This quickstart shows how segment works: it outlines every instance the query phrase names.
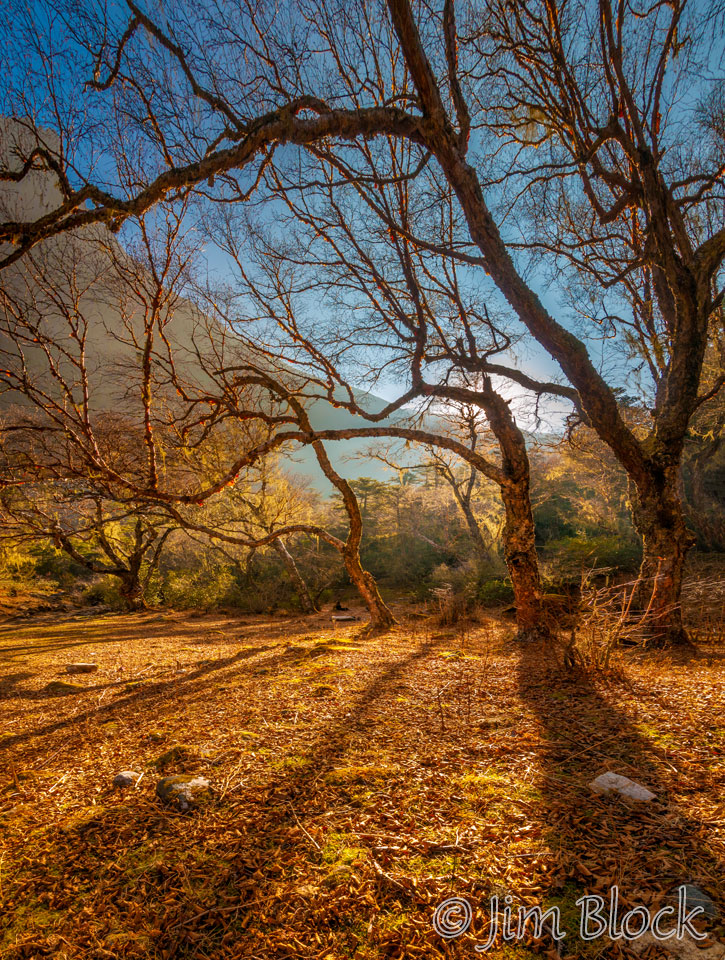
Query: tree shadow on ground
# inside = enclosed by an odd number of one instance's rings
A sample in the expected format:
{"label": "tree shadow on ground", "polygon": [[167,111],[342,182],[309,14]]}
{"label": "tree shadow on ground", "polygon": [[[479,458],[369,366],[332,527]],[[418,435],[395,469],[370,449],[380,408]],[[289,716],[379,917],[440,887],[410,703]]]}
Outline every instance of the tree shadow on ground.
{"label": "tree shadow on ground", "polygon": [[[106,704],[96,705],[35,729],[7,737],[0,742],[0,752],[34,739],[71,728],[78,727],[90,720],[107,721],[122,716],[125,709],[143,707],[153,717],[155,703],[172,694],[175,700],[180,701],[191,692],[197,693],[218,682],[217,673],[235,666],[273,648],[268,645],[242,649],[230,656],[208,662],[184,675],[161,681],[152,679],[143,682],[139,688]],[[65,701],[121,686],[129,686],[128,680],[85,687],[75,694],[52,697],[42,691],[23,694],[23,698],[29,700],[43,700],[50,699]]]}
{"label": "tree shadow on ground", "polygon": [[[123,721],[141,729],[171,716],[186,724],[193,703],[212,703],[208,717],[233,715],[229,730],[239,743],[248,716],[246,698],[268,698],[256,714],[255,765],[234,768],[238,755],[218,766],[213,758],[198,767],[217,790],[212,804],[188,815],[161,806],[151,791],[156,772],[150,767],[141,788],[121,795],[100,791],[96,805],[74,807],[72,789],[58,823],[33,828],[43,840],[37,868],[27,867],[19,901],[9,901],[22,950],[8,956],[41,956],[67,944],[70,955],[161,960],[313,957],[322,960],[472,956],[470,942],[445,945],[430,929],[434,906],[455,892],[478,902],[491,893],[487,857],[455,863],[485,847],[494,805],[513,813],[508,783],[490,779],[497,794],[466,814],[476,840],[458,845],[458,821],[466,806],[458,785],[463,774],[505,770],[511,759],[531,768],[537,791],[518,812],[532,832],[516,838],[518,851],[541,845],[540,900],[558,899],[566,909],[582,893],[617,881],[628,906],[683,880],[694,880],[717,899],[722,865],[709,847],[708,824],[669,802],[673,793],[683,794],[679,762],[645,732],[620,701],[633,690],[583,675],[563,677],[538,647],[507,647],[491,696],[486,658],[466,660],[451,633],[427,634],[397,644],[373,643],[358,672],[352,652],[339,670],[345,639],[296,637],[292,642],[242,649],[176,677],[32,732],[31,745],[37,754],[54,749],[60,737],[34,741],[50,730],[87,752],[99,720]],[[586,784],[603,769],[614,769],[657,789],[659,800],[646,808],[627,808],[619,800],[593,798]],[[485,694],[467,729],[468,692],[461,686],[461,711],[452,702],[439,716],[440,691],[453,691],[463,668],[475,671]],[[89,767],[103,788],[107,783],[107,768],[90,753]],[[407,844],[415,843],[425,876],[415,880]],[[514,738],[534,719],[539,735],[521,747]],[[513,848],[505,826],[492,840],[503,845],[499,866]],[[512,711],[510,734],[490,725],[504,711]],[[696,768],[686,769],[687,785],[697,792]],[[419,697],[413,707],[395,707],[413,692]],[[617,950],[596,944],[600,956],[615,958]],[[25,917],[34,919],[33,935],[22,931]],[[429,856],[439,843],[454,854]],[[518,655],[518,698],[511,668]],[[521,960],[531,953],[495,955]],[[415,777],[426,778],[423,797]],[[200,734],[223,742],[214,730]],[[60,772],[75,761],[69,753]],[[227,700],[226,685],[239,698]],[[566,953],[576,951],[570,935]]]}
{"label": "tree shadow on ground", "polygon": [[[581,914],[574,901],[585,894],[598,894],[608,901],[612,885],[618,886],[623,913],[638,903],[656,909],[670,891],[682,883],[695,883],[718,903],[723,916],[725,900],[722,884],[724,861],[716,849],[718,841],[711,822],[699,818],[694,810],[702,769],[671,746],[673,717],[665,700],[653,688],[638,684],[634,687],[621,675],[600,676],[579,667],[567,671],[558,664],[551,651],[540,644],[520,644],[518,663],[518,687],[521,700],[535,717],[541,732],[537,777],[545,839],[553,858],[542,884],[550,897],[572,921],[575,935]],[[616,795],[598,796],[588,786],[595,777],[610,770],[643,784],[657,795],[650,803],[629,802]],[[639,720],[631,714],[636,698],[647,698],[656,711],[657,722]],[[607,940],[578,945],[581,956],[598,956],[616,948]],[[571,932],[565,953],[573,948]]]}
{"label": "tree shadow on ground", "polygon": [[[181,641],[185,636],[196,637],[201,629],[219,629],[242,634],[247,629],[254,629],[257,634],[267,627],[279,630],[280,622],[256,624],[239,624],[234,618],[211,616],[182,620],[180,615],[162,615],[150,613],[128,614],[105,615],[91,623],[71,616],[55,616],[50,622],[35,618],[31,622],[25,622],[21,625],[10,625],[7,621],[0,626],[0,655],[4,659],[12,655],[36,656],[54,652],[103,644],[110,644],[142,638],[150,641],[165,639],[171,632]],[[2,642],[8,637],[21,642],[8,644]],[[123,631],[124,637],[119,637],[119,630]]]}
{"label": "tree shadow on ground", "polygon": [[[156,704],[171,696],[179,703],[192,694],[196,695],[219,684],[223,673],[268,651],[277,650],[264,664],[264,669],[272,671],[293,665],[310,656],[308,649],[278,641],[274,643],[248,646],[227,656],[204,661],[187,673],[160,680],[153,677],[125,679],[90,685],[78,684],[83,688],[73,693],[53,694],[43,690],[24,690],[17,685],[33,675],[28,672],[14,674],[15,683],[0,689],[0,698],[38,702],[54,699],[62,706],[73,700],[84,705],[88,697],[111,690],[139,686],[107,703],[92,706],[20,734],[8,736],[0,741],[0,752],[37,738],[64,730],[80,727],[89,720],[108,721],[120,717],[127,708],[142,708],[152,714]],[[70,648],[102,642],[120,643],[118,634],[108,634],[108,629],[101,625],[92,627],[93,638],[83,637],[58,643],[52,640],[30,645],[26,648],[37,655],[61,648]],[[168,622],[160,626],[154,635],[145,628],[145,616],[139,624],[136,617],[128,629],[123,625],[129,639],[142,634],[162,639],[173,628],[182,643],[186,636],[196,638],[200,623],[182,624],[180,629]],[[271,638],[279,633],[280,623],[269,622],[250,626],[256,638],[267,636]],[[215,619],[213,623],[243,635],[225,639],[227,643],[244,642],[244,628]],[[322,656],[329,653],[330,640],[327,647],[321,647],[311,655]],[[25,646],[3,647],[0,652],[24,650]],[[261,668],[255,661],[249,668],[250,672]],[[100,641],[95,635],[106,633]]]}
{"label": "tree shadow on ground", "polygon": [[[365,750],[385,720],[383,701],[399,692],[402,677],[435,652],[442,641],[428,641],[383,663],[352,699],[329,705],[327,719],[299,743],[297,754],[273,759],[265,781],[220,798],[210,809],[184,815],[163,807],[153,798],[131,793],[122,798],[108,797],[107,805],[53,829],[52,847],[63,845],[63,865],[55,864],[53,911],[59,937],[69,936],[89,956],[175,957],[318,956],[321,950],[312,938],[315,927],[348,922],[343,915],[318,917],[309,897],[351,904],[351,888],[366,888],[406,904],[412,897],[367,861],[353,872],[345,868],[335,880],[335,861],[326,864],[326,845],[334,849],[340,838],[332,830],[325,845],[313,840],[307,826],[319,818],[350,809],[357,803],[351,794],[391,788],[388,781],[380,782],[380,770],[367,777],[366,768],[354,783],[330,781],[331,773]],[[290,901],[267,912],[264,904],[274,902],[276,884],[287,875],[285,863],[301,856],[309,861],[312,873],[332,873],[331,889],[293,893]],[[265,660],[266,667],[299,664],[304,652],[293,648]],[[311,941],[290,940],[290,913],[298,917],[302,911]],[[86,923],[83,916],[96,917],[106,915],[104,937],[97,938],[98,923]],[[369,917],[381,912],[373,898],[360,906]],[[172,856],[164,845],[181,840],[186,852]],[[268,940],[266,947],[248,936],[251,928]],[[218,829],[209,831],[207,817],[220,817]],[[26,940],[24,949],[32,949],[34,941]],[[233,829],[236,820],[243,829]]]}

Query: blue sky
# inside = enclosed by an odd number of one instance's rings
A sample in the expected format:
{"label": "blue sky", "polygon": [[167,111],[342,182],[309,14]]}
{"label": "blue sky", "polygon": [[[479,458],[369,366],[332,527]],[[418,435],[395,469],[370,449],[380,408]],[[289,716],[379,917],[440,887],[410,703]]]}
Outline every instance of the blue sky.
{"label": "blue sky", "polygon": [[[58,71],[51,98],[36,81],[32,74],[47,72],[48,62],[41,57],[42,42],[34,53],[26,41],[24,56],[8,55],[7,86],[22,89],[43,123],[56,128],[59,118],[68,123],[78,138],[77,144],[69,144],[82,174],[91,174],[94,180],[112,188],[117,187],[114,164],[109,155],[95,148],[89,149],[87,144],[96,139],[94,125],[104,126],[104,98],[83,93],[83,84],[90,74],[91,65],[87,55],[69,38],[61,20],[51,21],[47,4],[34,0],[27,3],[11,0],[11,10],[2,29],[8,32],[27,30],[34,22],[41,33],[49,31],[55,42],[55,65]],[[632,388],[631,372],[625,365],[617,366],[621,355],[618,342],[599,339],[597,330],[593,325],[585,341],[596,365],[604,358],[611,368],[606,371],[611,382],[621,388]],[[517,348],[519,360],[529,373],[542,379],[556,379],[559,375],[558,366],[531,336],[525,335],[522,344]],[[527,273],[529,281],[552,315],[569,326],[574,323],[563,291],[543,278]],[[381,380],[374,387],[375,393],[385,399],[394,399],[402,385],[394,380]],[[223,275],[226,264],[222,255],[208,246],[205,252],[212,270]],[[711,74],[721,69],[722,44],[713,46]],[[687,114],[697,92],[689,90],[690,103],[668,103],[669,107]],[[126,17],[124,4],[114,2],[111,7],[121,23]],[[560,421],[561,405],[552,403],[546,407],[554,420]],[[7,96],[2,101],[5,111],[17,108],[17,100]],[[706,0],[699,0],[698,7],[707,8]],[[520,393],[519,388],[512,388],[512,396]]]}

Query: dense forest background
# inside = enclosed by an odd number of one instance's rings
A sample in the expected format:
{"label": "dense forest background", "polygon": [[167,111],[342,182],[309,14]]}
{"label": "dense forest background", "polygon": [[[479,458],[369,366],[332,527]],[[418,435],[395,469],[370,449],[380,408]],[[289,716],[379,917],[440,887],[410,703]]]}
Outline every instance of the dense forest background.
{"label": "dense forest background", "polygon": [[[458,498],[465,492],[472,472],[459,462],[436,463],[432,457],[418,468],[402,468],[386,480],[362,477],[351,482],[360,502],[365,532],[361,547],[362,564],[373,574],[386,598],[428,602],[435,608],[450,590],[462,614],[483,607],[509,606],[514,596],[502,555],[503,510],[494,486],[475,477],[468,505],[477,529],[473,533]],[[625,478],[602,446],[582,430],[568,438],[531,439],[532,495],[539,553],[546,590],[555,594],[575,594],[583,580],[626,582],[635,577],[641,560],[641,544],[630,522]],[[155,557],[149,553],[139,572],[144,585],[142,603],[180,609],[228,610],[248,614],[302,611],[298,587],[274,546],[246,549],[215,543],[207,537],[176,528]],[[75,559],[48,537],[8,527],[2,544],[2,600],[8,611],[84,606],[125,609],[118,576],[96,572],[110,559],[93,529],[74,539]],[[725,552],[725,445],[695,424],[684,458],[683,483],[688,522],[697,539],[691,567],[717,570]],[[300,466],[278,457],[250,494],[260,515],[270,519],[295,512],[343,537],[347,521],[342,507],[315,487],[314,478],[294,470]],[[355,593],[334,549],[316,537],[302,534],[287,539],[286,547],[316,604],[340,600],[355,602]],[[104,526],[104,535],[122,557],[133,549],[135,518],[126,518]],[[228,492],[225,513],[234,524],[234,492]],[[237,504],[238,522],[244,519],[245,505]],[[361,455],[362,463],[351,461],[361,470],[369,459]]]}

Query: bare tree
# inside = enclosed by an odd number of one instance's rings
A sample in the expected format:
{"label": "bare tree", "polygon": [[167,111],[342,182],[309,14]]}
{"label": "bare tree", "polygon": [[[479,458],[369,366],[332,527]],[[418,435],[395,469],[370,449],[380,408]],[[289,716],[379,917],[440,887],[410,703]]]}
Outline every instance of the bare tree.
{"label": "bare tree", "polygon": [[[280,556],[309,611],[315,607],[284,539],[302,532],[321,537],[340,552],[345,568],[370,611],[372,627],[383,630],[394,622],[369,573],[360,566],[361,516],[353,490],[332,465],[321,442],[314,442],[304,406],[271,378],[253,369],[234,383],[235,425],[230,438],[230,409],[216,372],[227,355],[243,362],[244,341],[204,318],[184,294],[190,254],[182,230],[184,208],[179,212],[161,211],[159,228],[142,218],[132,255],[120,249],[108,232],[73,234],[37,248],[20,268],[7,275],[1,289],[0,344],[4,363],[0,378],[6,401],[15,400],[3,426],[6,460],[1,482],[8,490],[42,482],[51,485],[82,484],[100,503],[116,499],[134,503],[139,518],[133,555],[129,561],[134,577],[149,548],[148,534],[141,519],[143,505],[165,509],[169,522],[221,539],[212,524],[197,513],[233,485],[248,511],[246,531],[225,535],[226,541],[255,549],[269,544]],[[312,443],[322,471],[343,497],[350,523],[349,537],[342,541],[315,523],[289,515],[280,522],[264,517],[255,498],[254,466],[285,443]],[[42,511],[35,511],[36,533],[44,530],[68,551],[76,550],[72,536]],[[112,557],[100,513],[92,530],[115,565],[101,571],[126,576],[118,552]],[[278,432],[284,424],[296,427],[289,437]],[[31,509],[26,503],[23,518],[29,524]]]}
{"label": "bare tree", "polygon": [[[398,473],[409,472],[440,478],[450,490],[464,520],[480,566],[489,566],[494,560],[494,537],[491,532],[490,523],[486,523],[476,512],[476,501],[481,499],[482,476],[473,464],[463,461],[457,456],[437,447],[428,447],[424,460],[414,461],[402,452],[398,455],[389,449],[378,447],[371,451],[375,457]],[[436,420],[445,424],[451,435],[461,440],[474,452],[483,445],[492,447],[485,419],[478,408],[467,404],[458,406],[451,404],[444,410],[436,410]],[[485,450],[486,457],[491,455]]]}
{"label": "bare tree", "polygon": [[147,589],[160,561],[164,546],[175,528],[167,515],[137,506],[115,503],[95,489],[84,488],[78,484],[47,483],[6,488],[0,497],[0,515],[3,525],[1,538],[23,544],[50,541],[75,562],[93,574],[107,575],[118,579],[120,596],[127,610],[145,608]]}
{"label": "bare tree", "polygon": [[[323,443],[313,429],[303,400],[263,368],[252,366],[249,356],[244,355],[230,369],[216,370],[218,392],[215,402],[242,425],[231,431],[226,439],[238,442],[243,437],[251,450],[263,448],[261,438],[266,430],[269,437],[268,419],[283,419],[299,429],[276,435],[290,442],[310,444],[323,475],[340,494],[349,526],[347,537],[343,541],[297,510],[286,509],[281,517],[271,518],[257,496],[260,472],[265,472],[265,459],[253,458],[238,475],[229,490],[228,505],[242,504],[248,516],[240,518],[238,510],[230,514],[217,502],[210,503],[206,514],[200,514],[198,506],[184,509],[167,501],[165,507],[172,517],[187,529],[203,533],[216,542],[256,548],[268,544],[278,553],[297,589],[303,608],[308,612],[314,611],[315,605],[285,542],[289,535],[305,533],[319,537],[339,552],[346,572],[370,613],[372,630],[384,631],[395,623],[393,615],[381,597],[374,578],[360,563],[360,546],[364,532],[361,509],[353,488],[334,466]],[[250,380],[267,384],[272,396],[285,404],[285,414],[271,415],[269,401],[252,412],[247,407],[247,386]]]}
{"label": "bare tree", "polygon": [[[520,381],[537,396],[553,392],[571,398],[571,389],[526,376],[505,361],[513,345],[502,320],[496,323],[449,252],[455,218],[450,192],[438,203],[446,217],[428,233],[439,241],[423,251],[387,227],[381,232],[379,210],[386,222],[409,221],[416,202],[404,165],[411,159],[392,146],[397,177],[389,184],[377,168],[378,161],[364,145],[360,148],[371,175],[356,191],[364,205],[339,203],[334,184],[339,164],[323,162],[318,183],[303,191],[272,173],[272,188],[294,217],[277,232],[228,211],[210,226],[211,233],[237,271],[237,290],[225,301],[215,289],[206,294],[208,313],[230,328],[244,309],[256,321],[248,351],[265,359],[258,372],[277,370],[278,381],[291,381],[277,361],[282,355],[307,403],[324,401],[384,427],[351,427],[344,436],[397,437],[422,441],[440,451],[451,450],[450,439],[475,472],[497,483],[505,506],[504,554],[514,589],[520,638],[546,634],[529,488],[529,467],[526,438],[498,384],[504,376]],[[496,441],[497,452],[487,451],[485,457],[476,448],[476,431],[461,440],[421,414],[434,403],[460,405],[479,412]],[[358,384],[376,380],[376,366],[401,377],[398,398],[373,412],[347,380],[349,370]],[[331,320],[320,319],[318,304],[321,296],[331,301]],[[316,429],[317,438],[332,439],[343,434]],[[234,395],[227,383],[217,390],[221,397]],[[419,397],[425,404],[416,412],[409,407]]]}
{"label": "bare tree", "polygon": [[[319,513],[319,501],[306,489],[304,477],[286,475],[279,462],[279,455],[270,454],[245,468],[233,484],[207,504],[201,512],[197,507],[195,513],[201,513],[204,523],[229,532],[238,531],[252,543],[256,537],[270,535],[277,528],[296,523],[312,523],[315,513]],[[293,539],[287,540],[280,537],[271,541],[270,547],[279,557],[295,590],[302,610],[306,613],[314,613],[317,607],[293,554]],[[236,428],[215,432],[200,453],[204,463],[213,457],[218,469],[232,458],[231,448],[238,447],[245,425],[239,424]],[[244,441],[249,443],[249,424]]]}
{"label": "bare tree", "polygon": [[[88,78],[83,95],[63,73],[63,60],[52,39],[18,16],[13,25],[23,36],[11,50],[41,47],[46,114],[58,126],[72,129],[55,151],[40,137],[3,176],[18,182],[42,165],[57,175],[60,196],[53,213],[24,221],[8,220],[0,229],[0,240],[12,244],[4,263],[15,262],[44,237],[98,221],[117,229],[161,201],[192,189],[199,196],[241,202],[259,190],[266,170],[296,166],[301,155],[286,145],[338,162],[339,183],[356,188],[367,176],[346,163],[349,145],[390,137],[412,145],[421,171],[433,163],[454,193],[466,224],[455,253],[485,270],[519,321],[560,366],[588,421],[614,452],[631,480],[633,517],[644,543],[643,579],[655,584],[648,606],[656,633],[662,641],[685,639],[678,601],[689,536],[678,492],[679,464],[689,421],[701,402],[698,392],[709,319],[721,301],[723,168],[721,69],[722,12],[718,4],[695,5],[681,0],[640,11],[612,7],[609,0],[538,0],[514,6],[504,0],[470,5],[459,31],[453,0],[415,10],[409,0],[388,0],[387,17],[363,4],[291,2],[274,11],[240,0],[234,12],[217,0],[198,5],[181,3],[155,18],[129,0],[125,19],[96,5],[62,5],[62,18],[77,60],[84,55]],[[614,308],[639,275],[662,332],[663,359],[653,372],[652,426],[645,437],[629,429],[616,398],[622,373],[606,377],[589,355],[588,340],[604,326],[622,332],[622,319]],[[553,274],[565,263],[571,281],[595,290],[601,309],[584,311],[586,324],[580,337],[564,311],[555,318],[526,277],[531,252],[541,254]],[[94,175],[89,138],[115,156],[142,156],[145,170],[134,182],[110,189]],[[424,225],[393,223],[389,228],[421,249],[427,244]],[[41,114],[34,103],[15,101],[17,113]],[[463,343],[462,358],[477,362],[473,345]],[[544,197],[543,216],[530,215]],[[40,86],[23,81],[21,93]]]}

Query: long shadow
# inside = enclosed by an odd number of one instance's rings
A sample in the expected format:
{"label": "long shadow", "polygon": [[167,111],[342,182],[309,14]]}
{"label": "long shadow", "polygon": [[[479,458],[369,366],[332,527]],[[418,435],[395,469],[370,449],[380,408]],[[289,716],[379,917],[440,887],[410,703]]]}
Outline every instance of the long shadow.
{"label": "long shadow", "polygon": [[24,693],[21,684],[26,680],[30,679],[33,675],[30,671],[18,671],[18,672],[0,677],[0,700],[23,697]]}
{"label": "long shadow", "polygon": [[[436,654],[437,647],[445,646],[446,638],[425,640],[416,650],[385,666],[334,718],[307,743],[299,757],[302,762],[283,769],[260,790],[256,808],[232,856],[239,867],[235,896],[240,898],[234,910],[243,928],[250,916],[256,921],[256,907],[277,881],[279,855],[291,858],[302,848],[306,858],[320,859],[322,851],[313,852],[311,835],[305,828],[340,811],[351,810],[350,786],[329,779],[350,757],[351,752],[362,743],[372,745],[376,742],[377,722],[385,719],[380,713],[381,701],[398,690],[400,680],[419,663]],[[303,911],[311,934],[318,923],[346,924],[346,916],[329,919],[316,918],[314,909],[302,897],[277,916],[263,918],[263,928],[273,941],[279,940],[279,954],[274,947],[268,956],[286,955],[283,945],[287,920]],[[367,886],[376,890],[377,904],[372,916],[384,909],[386,897],[398,904],[412,902],[415,892],[402,889],[383,872],[367,877]],[[180,930],[178,937],[165,937],[157,944],[174,957],[190,956]],[[364,882],[342,867],[339,881],[343,889]],[[389,781],[382,785],[388,790],[392,787]],[[350,956],[355,952],[354,942],[350,948]],[[206,935],[213,938],[213,927]]]}
{"label": "long shadow", "polygon": [[[345,788],[326,783],[326,776],[346,760],[351,744],[365,740],[379,718],[381,700],[395,692],[402,676],[436,651],[441,641],[429,641],[383,665],[361,691],[345,701],[312,734],[292,764],[274,763],[265,782],[236,793],[217,809],[229,820],[204,852],[206,867],[203,891],[195,890],[181,867],[187,890],[185,898],[178,898],[179,874],[168,858],[145,869],[135,888],[132,883],[116,889],[115,897],[132,911],[125,920],[121,907],[120,922],[137,936],[140,911],[148,906],[147,882],[153,887],[153,903],[161,905],[167,898],[176,902],[176,911],[165,915],[163,923],[155,922],[145,956],[169,958],[207,956],[305,956],[298,947],[284,947],[286,918],[266,914],[257,907],[273,890],[280,876],[280,856],[292,862],[304,847],[304,857],[316,857],[307,827],[319,817],[345,809],[351,800]],[[139,797],[109,808],[71,831],[61,830],[65,862],[70,865],[74,886],[84,891],[86,905],[91,904],[102,883],[109,883],[108,863],[129,854],[129,836],[134,836],[142,847],[146,839],[185,831],[191,844],[198,820],[206,814],[175,814]],[[239,943],[238,952],[228,953],[220,943],[232,911],[237,938],[244,941],[246,922],[260,920],[272,941],[260,952],[248,953]],[[305,655],[293,649],[261,661],[266,667],[294,665]],[[310,910],[309,931],[318,923],[304,899],[290,906],[290,910]],[[199,917],[204,928],[203,951],[198,953],[199,934],[196,928]],[[70,895],[65,908],[71,917],[76,903]],[[371,882],[388,886],[388,880],[373,877]],[[243,818],[235,812],[241,804],[246,808]],[[310,956],[321,953],[312,943]],[[394,896],[406,898],[399,890],[393,889]],[[236,820],[242,830],[230,829]]]}
{"label": "long shadow", "polygon": [[[227,657],[204,662],[187,674],[164,680],[143,680],[139,688],[106,704],[100,704],[16,735],[7,736],[0,741],[0,751],[56,732],[78,728],[90,719],[112,719],[128,708],[143,707],[152,712],[156,703],[172,692],[176,699],[199,692],[219,681],[218,673],[279,646],[278,641],[271,644],[245,648]],[[59,650],[108,643],[121,643],[138,635],[151,639],[162,639],[172,633],[180,643],[188,633],[197,645],[199,629],[206,625],[198,620],[178,622],[149,615],[135,616],[131,622],[121,624],[128,633],[126,637],[118,636],[118,624],[110,634],[106,624],[81,625],[82,635],[60,641],[53,638],[53,632],[73,626],[73,617],[45,628],[45,633],[26,644],[0,645],[0,661],[10,662],[22,653],[42,655]],[[18,685],[33,674],[22,671],[0,680],[0,700],[25,700],[29,702],[44,702],[52,697],[60,706],[76,702],[87,695],[128,686],[128,679],[87,686],[75,693],[52,695],[42,690],[32,691],[23,690]],[[232,618],[213,617],[208,625],[235,634],[233,638],[226,636],[213,640],[225,644],[243,642],[246,631],[251,631],[256,639],[278,635],[282,621],[266,621],[254,623],[240,623]],[[278,653],[266,666],[270,669],[293,662],[299,651],[280,648]],[[6,623],[0,631],[0,644],[8,628]],[[33,624],[24,624],[22,630],[33,631]],[[300,626],[311,626],[303,618]]]}
{"label": "long shadow", "polygon": [[[130,615],[134,619],[124,622],[122,614],[114,617],[112,624],[104,623],[87,623],[85,619],[79,620],[71,616],[55,619],[52,623],[38,622],[25,622],[17,627],[6,622],[0,625],[0,658],[5,658],[10,654],[42,655],[63,650],[105,644],[122,643],[124,639],[133,638],[137,635],[151,640],[162,639],[171,632],[180,640],[187,634],[195,636],[204,624],[200,622],[179,623],[158,616]],[[27,643],[7,644],[3,642],[10,632],[14,636],[26,631],[30,636]],[[232,621],[228,624],[230,629],[245,629]],[[67,636],[68,631],[74,627],[78,632],[75,636]],[[127,632],[127,637],[119,636],[120,628]],[[63,631],[64,636],[55,638],[54,633]],[[215,619],[214,623],[225,622]]]}
{"label": "long shadow", "polygon": [[[692,772],[677,767],[677,757],[668,757],[668,730],[634,721],[616,703],[621,694],[633,696],[622,681],[596,681],[578,668],[566,674],[540,645],[521,645],[518,663],[518,694],[539,721],[543,744],[538,757],[538,775],[543,821],[548,826],[546,840],[558,866],[542,880],[548,894],[575,923],[575,934],[581,912],[573,904],[583,894],[600,894],[607,901],[611,887],[617,884],[623,913],[640,903],[646,906],[665,902],[667,894],[682,883],[696,883],[725,911],[725,889],[722,884],[725,862],[712,849],[715,839],[709,824],[699,821],[688,809],[669,800],[674,786],[686,787]],[[641,783],[657,795],[650,803],[626,802],[616,795],[596,796],[588,786],[595,777],[609,770]],[[580,946],[582,956],[607,955],[608,939]]]}
{"label": "long shadow", "polygon": [[[269,621],[241,621],[231,616],[204,615],[198,618],[174,619],[158,614],[119,614],[102,614],[104,623],[95,623],[92,615],[81,618],[73,615],[57,616],[49,621],[42,617],[32,618],[16,624],[6,619],[0,623],[0,659],[12,659],[7,655],[33,655],[103,644],[119,643],[142,636],[148,640],[162,639],[172,633],[176,639],[183,640],[186,635],[194,637],[195,644],[202,644],[216,641],[198,636],[200,630],[207,626],[232,631],[239,637],[251,630],[255,636],[279,633],[280,628],[293,622],[296,627],[317,628],[327,625],[322,615],[315,614],[305,618],[280,618]],[[5,644],[8,634],[15,636],[24,632],[30,635],[27,643]],[[54,633],[68,630],[75,627],[79,633],[72,637],[53,637]],[[110,617],[113,630],[109,631],[109,624],[104,621]],[[125,636],[119,636],[119,629],[124,629]]]}
{"label": "long shadow", "polygon": [[[80,726],[90,719],[100,719],[122,713],[128,707],[144,705],[149,709],[149,715],[153,715],[154,702],[162,699],[172,691],[176,700],[191,692],[196,693],[218,681],[217,673],[274,648],[269,646],[259,646],[241,650],[227,657],[208,662],[187,674],[162,681],[151,681],[143,683],[139,689],[104,705],[98,705],[33,730],[4,738],[0,743],[0,752],[25,742],[63,730]],[[64,701],[118,684],[114,683],[84,688],[82,693],[67,695],[57,699]],[[277,656],[281,660],[285,659],[282,653]],[[127,686],[129,681],[122,681]]]}
{"label": "long shadow", "polygon": [[[79,728],[90,718],[101,722],[105,719],[114,719],[130,707],[144,707],[150,715],[154,715],[156,705],[171,693],[178,704],[186,697],[198,694],[220,682],[219,672],[231,669],[246,661],[272,650],[278,650],[275,655],[250,665],[245,672],[251,672],[260,668],[271,671],[286,666],[292,666],[310,657],[309,650],[293,646],[289,647],[272,644],[267,646],[246,647],[227,657],[207,661],[188,673],[165,680],[144,680],[139,688],[106,704],[95,706],[21,734],[9,736],[0,741],[0,751],[7,750],[22,743],[64,730]],[[128,679],[86,687],[77,693],[51,698],[62,702],[74,700],[87,694],[128,685]],[[32,701],[49,699],[49,695],[41,691],[37,693],[12,693],[13,699],[25,699]],[[322,649],[311,655],[321,656],[328,651]]]}

